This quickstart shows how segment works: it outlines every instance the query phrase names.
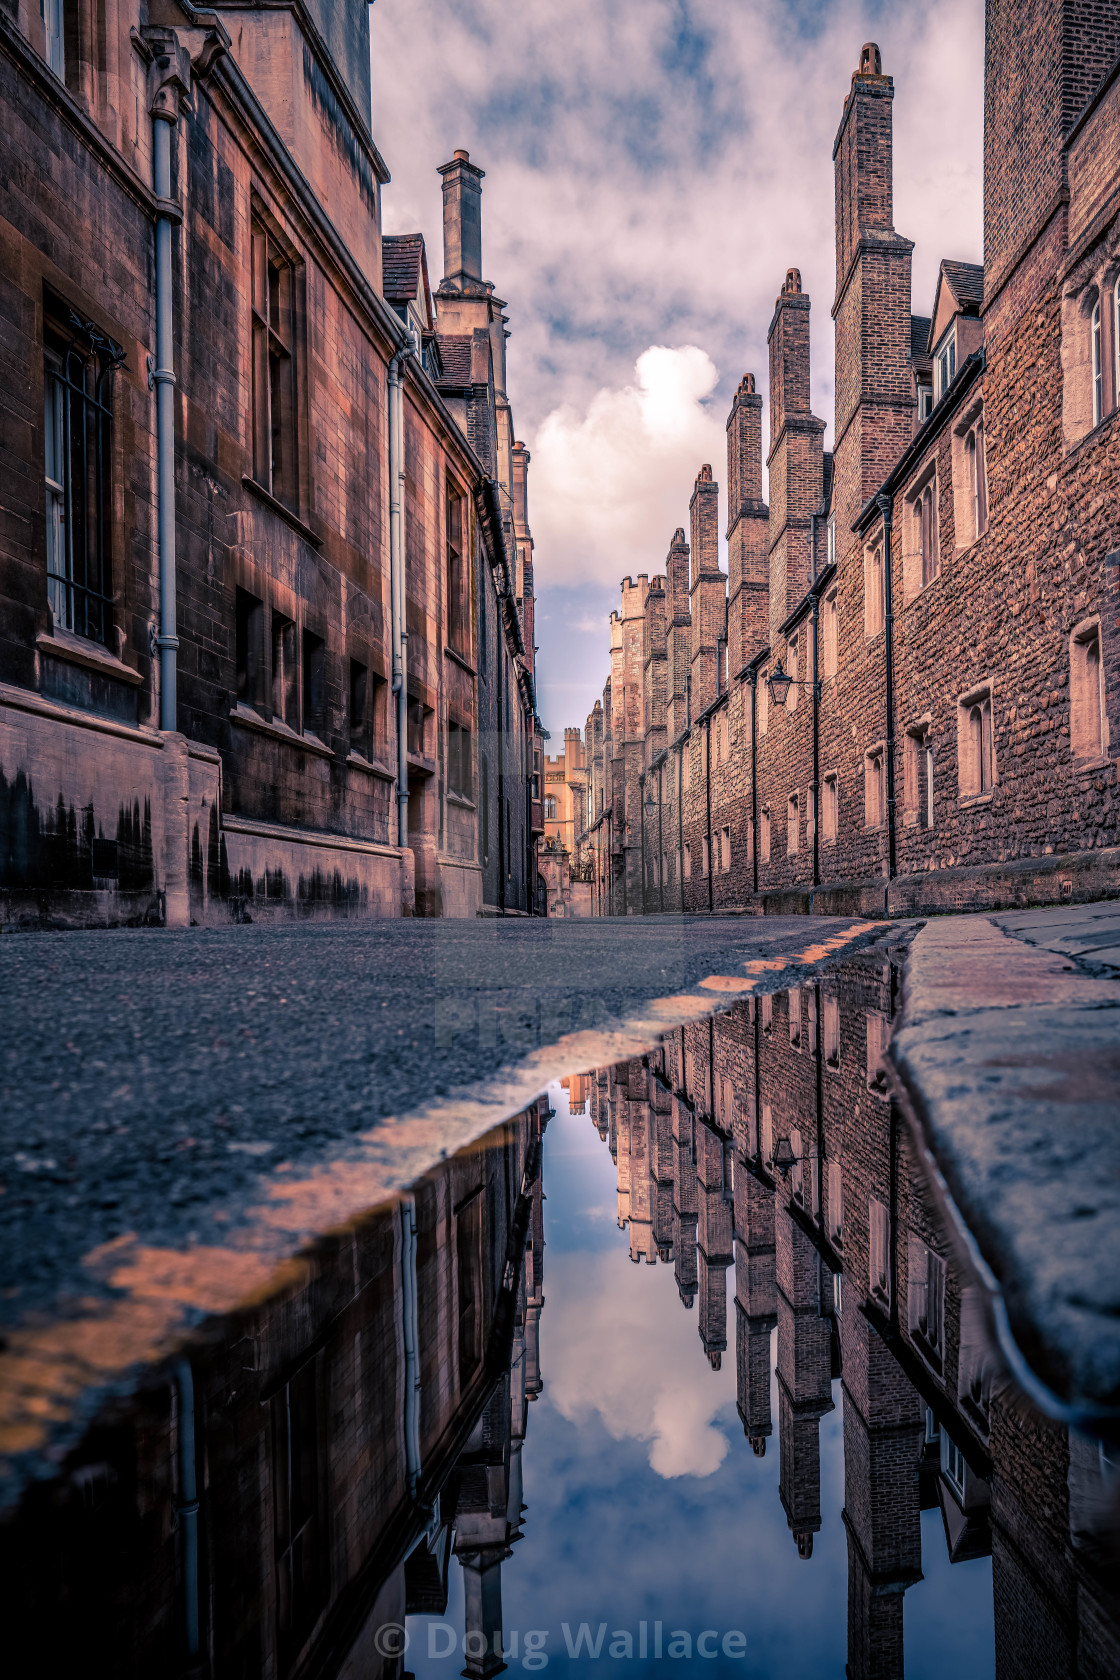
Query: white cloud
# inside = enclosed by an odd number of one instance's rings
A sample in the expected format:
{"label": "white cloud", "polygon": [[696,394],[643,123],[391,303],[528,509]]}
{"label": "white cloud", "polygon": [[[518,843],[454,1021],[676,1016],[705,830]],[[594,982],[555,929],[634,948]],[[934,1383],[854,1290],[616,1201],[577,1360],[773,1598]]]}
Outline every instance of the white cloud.
{"label": "white cloud", "polygon": [[686,524],[691,482],[701,461],[718,462],[723,443],[723,422],[706,402],[717,382],[718,371],[705,351],[690,344],[677,349],[651,345],[636,361],[633,382],[619,388],[600,388],[582,412],[569,403],[547,414],[537,431],[532,454],[532,516],[535,527],[548,532],[548,544],[538,544],[540,588],[552,577],[569,585],[587,581],[615,583],[620,565],[651,574],[662,569],[669,536],[677,523]]}
{"label": "white cloud", "polygon": [[[438,166],[462,145],[484,169],[483,266],[510,307],[509,381],[518,433],[531,448],[530,500],[539,590],[659,569],[674,527],[686,524],[690,486],[702,460],[725,482],[722,425],[741,374],[752,370],[765,391],[768,325],[784,271],[796,264],[812,299],[813,407],[832,426],[833,140],[862,42],[875,38],[895,84],[895,222],[914,241],[914,308],[928,312],[939,258],[980,259],[984,0],[932,0],[921,6],[888,6],[876,0],[520,0],[377,0],[372,16],[375,135],[394,176],[384,195],[386,228],[424,230],[433,280],[443,271]],[[674,360],[651,376],[667,401],[671,368],[681,379],[678,441],[633,368],[650,346]],[[540,676],[566,664],[568,627],[561,614],[541,633]],[[601,672],[574,713],[583,717],[607,672],[605,621]]]}
{"label": "white cloud", "polygon": [[578,1425],[597,1412],[612,1438],[650,1442],[650,1467],[663,1478],[710,1476],[722,1465],[729,1444],[716,1419],[735,1403],[734,1359],[726,1357],[718,1374],[707,1363],[697,1332],[697,1310],[686,1311],[679,1301],[671,1267],[623,1266],[620,1252],[596,1255],[558,1255],[551,1263],[554,1280],[549,1311],[542,1319],[542,1365],[551,1402],[566,1419]]}

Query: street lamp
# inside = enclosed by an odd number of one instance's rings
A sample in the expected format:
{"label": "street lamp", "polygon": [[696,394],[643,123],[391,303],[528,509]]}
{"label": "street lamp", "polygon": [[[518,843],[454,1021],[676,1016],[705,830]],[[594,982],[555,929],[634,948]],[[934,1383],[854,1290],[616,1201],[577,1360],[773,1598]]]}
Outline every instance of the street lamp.
{"label": "street lamp", "polygon": [[784,1136],[778,1140],[773,1159],[773,1164],[779,1173],[784,1183],[788,1177],[790,1170],[797,1162],[789,1138]]}
{"label": "street lamp", "polygon": [[780,656],[768,677],[767,681],[772,702],[777,707],[783,707],[786,703],[789,691],[795,680],[784,672]]}

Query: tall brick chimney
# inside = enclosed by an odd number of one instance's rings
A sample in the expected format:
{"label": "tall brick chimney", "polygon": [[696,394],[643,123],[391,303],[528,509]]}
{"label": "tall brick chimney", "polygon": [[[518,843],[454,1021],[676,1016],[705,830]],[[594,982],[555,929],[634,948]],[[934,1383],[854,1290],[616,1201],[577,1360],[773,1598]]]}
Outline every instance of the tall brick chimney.
{"label": "tall brick chimney", "polygon": [[690,503],[691,566],[690,593],[691,636],[690,657],[692,714],[693,718],[715,699],[717,691],[717,640],[726,633],[726,578],[718,565],[718,484],[713,480],[711,465],[705,464],[699,469]]}
{"label": "tall brick chimney", "polygon": [[987,0],[985,46],[984,252],[986,301],[991,299],[1007,277],[1018,255],[1055,214],[1068,187],[1065,143],[1072,127],[1120,52],[1120,7],[1115,0]]}
{"label": "tall brick chimney", "polygon": [[678,527],[674,532],[666,563],[667,596],[666,611],[666,647],[667,657],[666,690],[666,724],[669,744],[683,733],[687,723],[688,676],[691,647],[691,626],[689,596],[690,551],[683,529]]}
{"label": "tall brick chimney", "polygon": [[823,435],[826,424],[812,414],[810,406],[810,299],[802,289],[799,269],[788,269],[768,332],[770,389],[771,445],[768,458],[770,497],[769,510],[768,621],[767,640],[778,653],[779,628],[805,594],[812,579],[812,516],[820,508],[823,492]]}
{"label": "tall brick chimney", "polygon": [[836,323],[835,436],[833,499],[838,559],[855,544],[850,528],[864,502],[879,488],[912,436],[914,405],[909,368],[912,242],[898,235],[893,228],[893,79],[883,73],[879,47],[870,42],[862,48],[833,147],[836,218],[836,294],[832,312]]}
{"label": "tall brick chimney", "polygon": [[667,666],[667,600],[664,577],[656,574],[650,581],[645,608],[645,660],[643,681],[645,750],[644,763],[646,769],[666,744]]}
{"label": "tall brick chimney", "polygon": [[729,494],[727,539],[728,543],[728,676],[733,676],[767,643],[769,570],[768,509],[762,497],[761,421],[762,399],[756,390],[754,374],[746,373],[734,397],[726,426]]}
{"label": "tall brick chimney", "polygon": [[481,226],[481,182],[485,172],[470,163],[467,150],[455,150],[452,160],[438,169],[442,179],[444,251],[444,281],[456,282],[460,289],[471,289],[470,282],[482,285]]}

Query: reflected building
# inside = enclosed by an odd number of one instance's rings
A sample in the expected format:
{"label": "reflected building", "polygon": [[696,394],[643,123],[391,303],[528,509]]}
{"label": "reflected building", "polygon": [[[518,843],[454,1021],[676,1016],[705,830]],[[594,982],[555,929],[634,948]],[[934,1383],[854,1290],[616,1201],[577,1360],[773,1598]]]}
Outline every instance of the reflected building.
{"label": "reflected building", "polygon": [[[648,1056],[587,1077],[601,1099],[591,1118],[617,1152],[620,1224],[630,1222],[630,1254],[672,1258],[682,1303],[697,1307],[702,1352],[717,1370],[727,1345],[727,1276],[733,1266],[737,1406],[746,1437],[759,1457],[778,1426],[779,1494],[798,1555],[809,1560],[822,1525],[820,1427],[843,1393],[844,1523],[848,1557],[848,1673],[852,1680],[896,1680],[905,1673],[904,1606],[907,1589],[923,1579],[921,1510],[938,1507],[951,1563],[991,1554],[997,1674],[1062,1676],[1120,1673],[1116,1593],[1117,1485],[1108,1450],[1040,1416],[1011,1384],[988,1331],[983,1301],[965,1256],[945,1229],[922,1158],[888,1091],[884,1063],[900,978],[889,953],[858,956],[813,985],[740,1003],[716,1019],[674,1030]],[[609,1093],[611,1126],[603,1118],[602,1094]],[[772,1372],[776,1379],[777,1419],[772,1415]]]}
{"label": "reflected building", "polygon": [[403,1656],[384,1652],[379,1630],[412,1614],[446,1614],[451,1560],[464,1572],[466,1674],[487,1677],[503,1669],[501,1567],[523,1532],[522,1457],[529,1403],[541,1392],[539,1324],[543,1300],[541,1142],[549,1112],[544,1099],[484,1140],[438,1165],[405,1197],[304,1257],[283,1293],[205,1331],[190,1352],[100,1417],[58,1478],[33,1485],[15,1519],[0,1529],[0,1562],[7,1591],[36,1635],[40,1672],[325,1675],[400,1680]]}

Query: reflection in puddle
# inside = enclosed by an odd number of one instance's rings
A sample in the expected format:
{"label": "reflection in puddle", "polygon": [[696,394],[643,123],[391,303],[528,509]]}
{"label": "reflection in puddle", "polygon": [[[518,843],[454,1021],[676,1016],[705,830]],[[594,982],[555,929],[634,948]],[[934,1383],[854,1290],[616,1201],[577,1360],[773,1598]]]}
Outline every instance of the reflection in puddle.
{"label": "reflection in puddle", "polygon": [[812,1676],[1064,1675],[1120,1673],[1116,1602],[1116,1491],[1110,1452],[1032,1411],[990,1350],[982,1299],[941,1220],[921,1161],[891,1103],[882,1070],[896,983],[882,956],[850,960],[832,977],[670,1033],[648,1056],[566,1080],[551,1128],[545,1100],[425,1176],[409,1197],[321,1247],[280,1297],[235,1316],[100,1417],[54,1481],[37,1484],[0,1534],[6,1618],[34,1642],[38,1672],[383,1677],[534,1671]]}

